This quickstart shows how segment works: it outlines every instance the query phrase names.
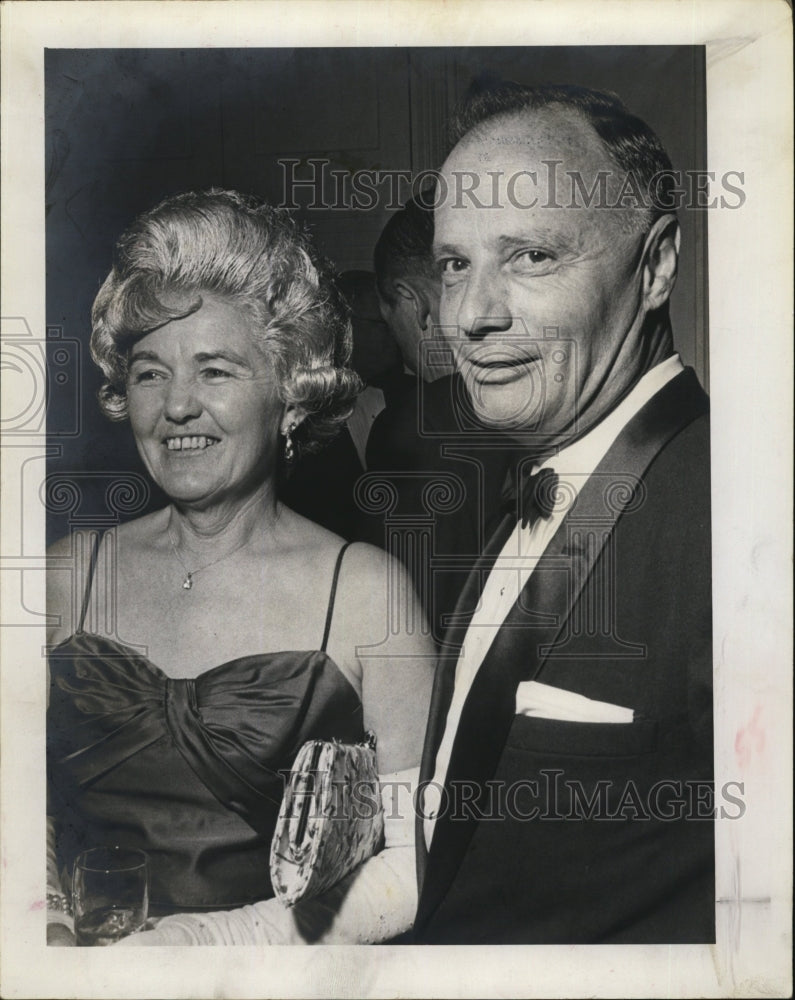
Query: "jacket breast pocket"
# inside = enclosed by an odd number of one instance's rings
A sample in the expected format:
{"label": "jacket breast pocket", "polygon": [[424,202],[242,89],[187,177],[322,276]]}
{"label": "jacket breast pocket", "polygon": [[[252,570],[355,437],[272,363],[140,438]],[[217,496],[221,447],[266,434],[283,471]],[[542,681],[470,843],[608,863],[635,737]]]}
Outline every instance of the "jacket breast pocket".
{"label": "jacket breast pocket", "polygon": [[506,749],[521,750],[546,756],[611,757],[636,757],[654,752],[657,745],[657,724],[653,720],[637,719],[630,723],[599,723],[562,721],[516,715],[514,719],[506,743]]}

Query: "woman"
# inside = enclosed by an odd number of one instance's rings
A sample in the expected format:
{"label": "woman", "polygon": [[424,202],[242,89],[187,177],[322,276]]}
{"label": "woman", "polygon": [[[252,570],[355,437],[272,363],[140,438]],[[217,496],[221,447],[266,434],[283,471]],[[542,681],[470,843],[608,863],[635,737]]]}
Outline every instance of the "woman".
{"label": "woman", "polygon": [[[301,451],[314,449],[330,438],[349,415],[359,384],[348,368],[349,328],[335,289],[305,236],[285,214],[231,191],[173,196],[139,218],[118,243],[114,267],[94,301],[91,352],[105,375],[100,404],[111,419],[129,419],[141,457],[152,478],[171,500],[167,507],[94,538],[79,532],[53,546],[48,609],[61,623],[51,633],[48,763],[53,831],[48,868],[53,910],[63,907],[59,885],[80,850],[103,843],[142,848],[150,857],[150,913],[231,909],[272,896],[268,870],[269,846],[284,786],[280,775],[308,738],[360,739],[366,727],[378,735],[379,769],[386,773],[418,764],[429,695],[434,653],[423,629],[405,630],[387,611],[390,594],[413,598],[397,566],[374,547],[352,545],[289,510],[276,499],[280,480]],[[71,944],[67,918],[56,916],[51,938]]]}

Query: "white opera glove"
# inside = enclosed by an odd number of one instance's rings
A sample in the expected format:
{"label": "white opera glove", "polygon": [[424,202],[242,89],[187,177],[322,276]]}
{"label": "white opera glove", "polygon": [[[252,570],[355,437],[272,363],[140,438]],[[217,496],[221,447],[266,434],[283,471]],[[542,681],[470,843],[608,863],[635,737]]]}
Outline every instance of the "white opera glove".
{"label": "white opera glove", "polygon": [[387,941],[411,929],[416,911],[417,900],[412,793],[417,781],[418,769],[380,777],[385,820],[385,848],[322,895],[287,908],[275,898],[233,910],[202,914],[180,914],[162,918],[155,930],[133,935],[119,942],[117,946],[160,945],[370,944]]}

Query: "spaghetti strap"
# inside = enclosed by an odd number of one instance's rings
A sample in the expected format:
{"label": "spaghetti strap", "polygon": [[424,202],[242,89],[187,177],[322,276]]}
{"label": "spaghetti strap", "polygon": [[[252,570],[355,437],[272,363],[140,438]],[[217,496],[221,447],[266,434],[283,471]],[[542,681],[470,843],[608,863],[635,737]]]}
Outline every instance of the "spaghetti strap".
{"label": "spaghetti strap", "polygon": [[326,652],[326,647],[329,635],[333,613],[336,592],[343,555],[351,543],[347,541],[341,548],[338,554],[333,576],[325,625],[323,637],[320,649],[321,652]]}
{"label": "spaghetti strap", "polygon": [[81,609],[77,632],[82,634],[85,618],[87,613],[100,544],[100,536],[98,532],[94,532],[92,536],[91,551],[90,555],[89,568],[84,589]]}

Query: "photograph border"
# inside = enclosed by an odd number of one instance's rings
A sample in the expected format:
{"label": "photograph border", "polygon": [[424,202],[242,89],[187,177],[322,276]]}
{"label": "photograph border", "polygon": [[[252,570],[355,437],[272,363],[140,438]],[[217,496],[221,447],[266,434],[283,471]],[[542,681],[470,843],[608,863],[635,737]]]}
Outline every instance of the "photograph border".
{"label": "photograph border", "polygon": [[358,0],[238,2],[154,0],[5,3],[2,8],[2,337],[42,340],[47,322],[44,291],[44,48],[498,45],[563,45],[706,44],[708,170],[743,172],[746,201],[740,211],[713,211],[708,224],[712,448],[716,786],[741,780],[745,810],[741,820],[717,819],[717,945],[321,947],[297,954],[293,948],[159,949],[151,963],[134,951],[46,949],[43,900],[45,791],[44,782],[44,508],[21,517],[26,477],[35,477],[47,447],[43,437],[5,436],[2,451],[2,716],[2,866],[0,992],[4,997],[225,997],[736,996],[786,996],[791,992],[792,782],[791,574],[792,460],[792,95],[791,8],[782,0],[747,1],[609,0],[598,7],[575,0],[486,3],[463,0],[400,0],[381,6]]}

